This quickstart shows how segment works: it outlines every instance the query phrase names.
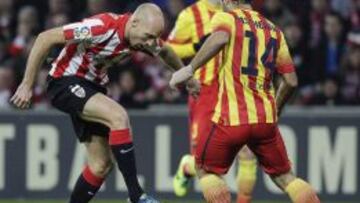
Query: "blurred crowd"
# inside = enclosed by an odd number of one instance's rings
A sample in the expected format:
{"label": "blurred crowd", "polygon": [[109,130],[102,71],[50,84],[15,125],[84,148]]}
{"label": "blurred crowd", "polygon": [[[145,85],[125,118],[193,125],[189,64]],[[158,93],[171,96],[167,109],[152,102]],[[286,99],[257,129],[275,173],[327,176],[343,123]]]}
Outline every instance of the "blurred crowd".
{"label": "blurred crowd", "polygon": [[[360,103],[360,0],[266,0],[260,10],[267,17],[282,28],[285,34],[298,72],[300,87],[292,103],[296,105],[356,105]],[[142,1],[126,0],[82,0],[78,1],[62,0],[0,0],[0,108],[12,108],[8,101],[20,82],[26,65],[26,59],[30,51],[36,35],[43,30],[63,25],[99,13],[108,11],[118,13],[133,11]],[[118,66],[111,69],[109,73],[111,81],[108,88],[108,94],[127,108],[146,108],[151,104],[172,103],[186,103],[186,93],[173,91],[167,87],[167,82],[171,74],[160,61],[141,53],[136,53],[128,60],[122,61]],[[54,49],[41,68],[34,91],[33,108],[48,108],[49,104],[44,93],[46,86],[46,78],[51,62],[55,58],[61,47]],[[163,36],[165,40],[171,30],[178,14],[183,9],[195,0],[153,0],[164,9],[167,21],[167,29]]]}

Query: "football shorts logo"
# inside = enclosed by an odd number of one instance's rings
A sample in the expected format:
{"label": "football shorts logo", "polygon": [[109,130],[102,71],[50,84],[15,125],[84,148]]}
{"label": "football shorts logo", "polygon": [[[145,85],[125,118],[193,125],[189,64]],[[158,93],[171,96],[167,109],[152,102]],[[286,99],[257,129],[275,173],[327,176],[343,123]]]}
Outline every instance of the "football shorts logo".
{"label": "football shorts logo", "polygon": [[86,96],[86,92],[85,92],[84,88],[77,84],[76,85],[72,85],[69,87],[72,93],[76,96],[80,98],[84,98]]}

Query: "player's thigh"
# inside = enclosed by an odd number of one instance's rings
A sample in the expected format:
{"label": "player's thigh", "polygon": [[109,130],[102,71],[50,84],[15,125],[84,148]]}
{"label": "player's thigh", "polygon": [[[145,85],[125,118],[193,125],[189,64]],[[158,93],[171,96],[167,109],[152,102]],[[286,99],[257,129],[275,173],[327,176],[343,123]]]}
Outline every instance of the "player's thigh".
{"label": "player's thigh", "polygon": [[253,132],[254,136],[249,140],[248,147],[253,151],[256,156],[259,163],[262,167],[264,171],[272,177],[287,173],[291,170],[290,162],[287,155],[286,148],[279,130],[277,125],[264,124],[260,124],[255,127],[254,128]]}
{"label": "player's thigh", "polygon": [[252,160],[256,158],[253,152],[249,149],[247,145],[246,145],[242,147],[238,154],[239,159],[242,160]]}
{"label": "player's thigh", "polygon": [[90,168],[93,172],[102,173],[104,176],[108,173],[112,166],[112,155],[110,147],[108,143],[108,138],[99,136],[93,135],[89,141],[85,142],[87,157],[88,164]]}
{"label": "player's thigh", "polygon": [[198,145],[196,149],[196,156],[195,154],[197,168],[212,173],[220,175],[226,174],[233,162],[241,146],[239,146],[233,143],[229,136],[232,132],[226,130],[226,128],[223,128],[217,125],[213,124],[211,128],[208,132],[200,132],[202,133],[199,137],[198,141]]}
{"label": "player's thigh", "polygon": [[118,128],[129,128],[129,121],[127,113],[125,109],[119,104],[110,98],[105,95],[101,93],[97,93],[90,98],[86,103],[81,114],[81,117],[86,120],[94,122],[99,122],[111,128],[111,129]]}

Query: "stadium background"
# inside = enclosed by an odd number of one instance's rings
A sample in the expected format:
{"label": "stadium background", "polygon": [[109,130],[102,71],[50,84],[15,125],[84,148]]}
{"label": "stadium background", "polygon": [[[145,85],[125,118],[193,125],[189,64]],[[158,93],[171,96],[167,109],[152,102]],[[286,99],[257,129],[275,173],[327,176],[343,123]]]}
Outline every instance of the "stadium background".
{"label": "stadium background", "polygon": [[[260,11],[284,30],[300,78],[300,87],[281,123],[290,156],[298,174],[307,179],[314,185],[326,202],[343,202],[347,201],[360,202],[359,153],[358,149],[359,143],[358,132],[360,128],[360,110],[357,106],[360,102],[360,0],[266,0]],[[55,48],[41,69],[34,91],[33,109],[25,112],[20,112],[7,103],[20,81],[25,67],[26,59],[36,35],[43,30],[69,23],[100,12],[109,11],[117,13],[132,11],[142,1],[124,0],[0,0],[0,199],[7,203],[32,199],[63,199],[67,197],[72,182],[72,173],[76,177],[83,161],[83,150],[77,146],[67,117],[51,109],[44,94],[45,81],[50,62],[58,53],[60,48]],[[131,110],[131,117],[135,132],[139,167],[146,189],[165,199],[175,200],[171,192],[171,175],[175,173],[177,163],[181,154],[187,151],[186,92],[173,92],[166,86],[170,75],[159,61],[137,52],[130,60],[122,61],[118,66],[110,70],[109,96]],[[168,35],[179,12],[194,0],[153,0],[164,10],[167,21],[167,27],[164,38]],[[286,200],[260,175],[255,197],[259,200]],[[100,196],[102,198],[115,198],[124,199],[125,195],[123,186],[118,176],[112,176]],[[188,199],[178,201],[200,200],[199,191],[189,195]],[[227,179],[233,184],[233,174]]]}

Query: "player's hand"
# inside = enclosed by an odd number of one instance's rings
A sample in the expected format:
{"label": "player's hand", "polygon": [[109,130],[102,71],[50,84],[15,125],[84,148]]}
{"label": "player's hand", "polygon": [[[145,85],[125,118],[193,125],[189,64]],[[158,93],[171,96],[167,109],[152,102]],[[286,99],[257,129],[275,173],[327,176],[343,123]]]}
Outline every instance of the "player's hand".
{"label": "player's hand", "polygon": [[193,76],[193,71],[194,73],[193,66],[192,68],[191,64],[180,69],[173,73],[171,79],[169,83],[170,87],[174,89],[179,85],[187,81]]}
{"label": "player's hand", "polygon": [[193,78],[189,80],[188,80],[186,84],[186,88],[190,95],[191,95],[196,98],[199,96],[201,88],[201,85],[199,81]]}
{"label": "player's hand", "polygon": [[31,102],[32,94],[32,89],[29,85],[22,83],[20,85],[13,96],[10,101],[12,103],[17,107],[21,109],[29,108]]}

